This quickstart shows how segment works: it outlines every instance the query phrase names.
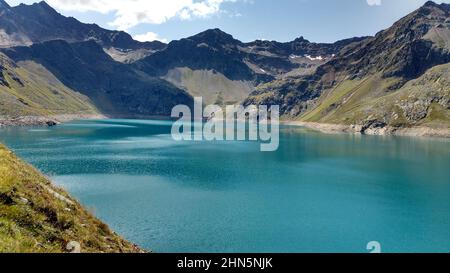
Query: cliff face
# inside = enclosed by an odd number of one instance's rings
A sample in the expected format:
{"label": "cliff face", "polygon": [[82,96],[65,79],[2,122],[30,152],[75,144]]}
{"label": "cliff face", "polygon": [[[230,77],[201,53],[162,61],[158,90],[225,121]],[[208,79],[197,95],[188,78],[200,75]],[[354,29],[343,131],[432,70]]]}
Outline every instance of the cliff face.
{"label": "cliff face", "polygon": [[128,242],[110,230],[108,226],[96,218],[65,192],[53,186],[49,180],[32,167],[19,159],[10,151],[0,144],[0,253],[53,253],[79,251],[86,253],[138,253],[143,251],[136,246]]}

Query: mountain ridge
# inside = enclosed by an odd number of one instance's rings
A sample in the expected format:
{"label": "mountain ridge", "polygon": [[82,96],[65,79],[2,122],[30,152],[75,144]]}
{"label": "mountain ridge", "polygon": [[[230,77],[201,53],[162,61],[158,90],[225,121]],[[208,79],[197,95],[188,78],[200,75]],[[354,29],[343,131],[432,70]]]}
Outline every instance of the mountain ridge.
{"label": "mountain ridge", "polygon": [[[192,36],[171,42],[156,49],[148,49],[125,33],[106,30],[92,24],[83,24],[75,19],[62,16],[44,2],[31,5],[8,6],[0,3],[0,38],[12,37],[24,45],[13,47],[9,46],[0,50],[20,66],[21,61],[40,64],[71,90],[88,97],[102,113],[127,115],[147,116],[151,114],[168,115],[174,103],[191,103],[193,96],[203,96],[205,104],[279,104],[284,118],[314,122],[331,122],[347,124],[377,124],[401,126],[413,126],[421,124],[429,116],[435,102],[439,101],[445,118],[445,99],[447,95],[439,85],[426,84],[432,91],[423,90],[425,97],[418,95],[417,91],[401,91],[415,97],[427,114],[414,115],[415,108],[398,101],[394,108],[387,100],[385,108],[375,107],[376,101],[404,89],[411,82],[419,79],[440,80],[437,74],[447,75],[446,69],[433,69],[450,61],[450,5],[429,1],[415,11],[400,19],[387,29],[381,31],[374,36],[346,39],[331,43],[314,43],[300,37],[288,42],[264,41],[260,40],[244,43],[219,29],[209,29]],[[20,35],[24,25],[34,23],[33,35]],[[19,82],[21,77],[1,79],[0,90],[12,82]],[[61,19],[62,29],[48,29],[47,24]],[[14,74],[10,66],[2,70],[5,75]],[[409,115],[423,117],[418,120],[407,119]],[[368,113],[371,108],[378,109],[376,115]],[[14,29],[18,30],[16,37],[12,35]],[[16,22],[11,14],[18,15]],[[357,118],[353,113],[361,113]]]}
{"label": "mountain ridge", "polygon": [[28,46],[9,48],[1,51],[16,62],[30,61],[42,65],[60,80],[66,86],[90,98],[93,103],[103,114],[115,116],[170,116],[172,107],[178,104],[192,105],[192,98],[182,90],[158,78],[143,76],[139,72],[124,64],[115,61],[103,51],[102,47],[93,41],[74,43],[68,43],[63,40],[55,40]]}
{"label": "mountain ridge", "polygon": [[[302,121],[362,125],[363,132],[373,126],[384,127],[390,126],[405,127],[423,125],[432,114],[433,101],[446,101],[450,88],[430,85],[431,90],[422,89],[424,96],[409,92],[412,97],[412,104],[421,105],[422,111],[417,120],[406,118],[415,111],[415,107],[405,107],[403,102],[386,100],[383,107],[375,107],[376,101],[401,90],[407,83],[420,78],[433,68],[450,62],[450,30],[449,5],[439,5],[428,1],[425,5],[394,23],[391,27],[378,33],[374,36],[353,44],[343,49],[336,57],[317,68],[316,72],[310,75],[275,81],[258,87],[244,104],[279,104],[285,117]],[[450,126],[450,121],[445,118],[439,125],[446,127]],[[446,113],[449,107],[444,103],[441,112]],[[449,77],[444,69],[442,77]],[[435,75],[433,80],[440,80]]]}
{"label": "mountain ridge", "polygon": [[96,24],[85,24],[72,17],[66,17],[60,14],[44,1],[30,5],[22,4],[14,7],[6,6],[7,3],[2,4],[4,10],[0,14],[0,27],[3,31],[0,36],[0,47],[25,46],[57,39],[62,39],[71,42],[80,42],[92,39],[101,45],[106,50],[113,48],[124,54],[132,55],[133,51],[140,50],[142,54],[148,55],[154,52],[165,48],[165,44],[159,41],[147,42],[140,42],[133,39],[128,33],[121,31],[113,31],[104,29]]}
{"label": "mountain ridge", "polygon": [[[260,84],[266,83],[281,77],[286,77],[290,74],[307,74],[312,72],[315,68],[331,59],[343,48],[355,42],[360,41],[366,38],[355,38],[342,40],[332,44],[322,44],[312,43],[302,38],[286,43],[280,43],[272,41],[257,41],[249,43],[244,43],[236,39],[231,35],[219,29],[209,29],[200,33],[183,39],[170,42],[165,50],[161,50],[132,64],[135,68],[155,77],[161,77],[188,91],[191,95],[202,96],[206,98],[205,103],[231,104],[240,103],[249,95],[249,87],[254,88]],[[218,86],[211,85],[214,74],[218,74],[220,78],[225,78],[226,83],[222,84],[220,80]],[[226,94],[226,86],[238,89],[233,94]],[[203,89],[202,86],[210,86]]]}

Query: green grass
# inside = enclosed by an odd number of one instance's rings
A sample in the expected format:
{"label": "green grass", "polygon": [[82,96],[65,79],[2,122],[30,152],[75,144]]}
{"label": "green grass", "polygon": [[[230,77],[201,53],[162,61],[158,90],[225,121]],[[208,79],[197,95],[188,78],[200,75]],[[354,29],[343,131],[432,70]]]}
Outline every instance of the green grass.
{"label": "green grass", "polygon": [[203,101],[206,105],[215,104],[222,106],[239,103],[247,98],[254,88],[252,83],[247,81],[234,81],[227,78],[221,73],[204,70],[194,70],[187,68],[176,68],[168,72],[168,73],[164,78],[180,88],[187,90],[192,97],[202,97]]}
{"label": "green grass", "polygon": [[63,190],[53,186],[49,180],[32,167],[19,159],[9,150],[0,144],[0,253],[58,253],[67,252],[66,247],[69,242],[75,241],[80,243],[82,252],[91,253],[115,253],[142,252],[139,248],[124,240],[109,229],[107,225],[96,218]]}
{"label": "green grass", "polygon": [[31,61],[21,62],[17,64],[13,62],[4,55],[0,54],[0,58],[4,66],[3,75],[9,86],[0,85],[0,115],[7,116],[48,116],[64,114],[97,114],[98,110],[87,97],[70,89],[63,84],[50,72],[42,66]]}
{"label": "green grass", "polygon": [[[410,81],[398,90],[391,90],[390,87],[398,83],[399,79],[395,78],[382,78],[380,74],[375,75],[356,81],[346,80],[342,82],[333,89],[326,92],[322,95],[318,102],[317,107],[307,112],[298,118],[302,121],[342,124],[361,124],[370,119],[376,119],[381,120],[394,127],[425,126],[436,128],[446,128],[450,127],[450,109],[444,106],[446,104],[436,102],[435,100],[445,101],[450,99],[450,64],[446,64],[434,67],[417,79]],[[425,118],[418,120],[412,120],[407,118],[404,105],[417,103],[418,102],[428,107],[428,112]]]}
{"label": "green grass", "polygon": [[348,80],[350,81],[345,81],[341,83],[336,87],[332,90],[324,94],[319,101],[319,106],[302,116],[301,119],[303,121],[314,122],[318,121],[326,115],[328,110],[334,105],[342,101],[344,97],[349,95],[353,93],[355,89],[361,84],[361,81],[352,81]]}

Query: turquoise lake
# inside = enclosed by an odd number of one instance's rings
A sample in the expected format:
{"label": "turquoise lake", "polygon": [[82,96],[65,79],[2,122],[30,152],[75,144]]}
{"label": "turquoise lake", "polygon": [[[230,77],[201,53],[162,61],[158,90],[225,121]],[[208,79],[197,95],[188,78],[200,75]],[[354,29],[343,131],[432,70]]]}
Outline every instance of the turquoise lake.
{"label": "turquoise lake", "polygon": [[369,241],[381,242],[383,252],[450,252],[450,139],[440,139],[346,135],[328,135],[297,127],[282,127],[279,151],[260,153],[260,143],[253,142],[174,142],[170,136],[171,123],[165,121],[97,120],[93,121],[78,121],[47,129],[37,128],[9,128],[0,130],[0,140],[24,159],[49,176],[55,183],[64,188],[126,239],[155,252],[352,252],[367,253],[366,246]]}

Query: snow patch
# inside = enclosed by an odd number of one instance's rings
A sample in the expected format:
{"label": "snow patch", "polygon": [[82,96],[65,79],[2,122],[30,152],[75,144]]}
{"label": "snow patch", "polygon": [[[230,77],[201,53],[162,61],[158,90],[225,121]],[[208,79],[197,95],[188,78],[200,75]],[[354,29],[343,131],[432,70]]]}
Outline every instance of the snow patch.
{"label": "snow patch", "polygon": [[305,57],[312,61],[321,61],[325,59],[325,58],[321,56],[313,57],[310,55],[305,55]]}

